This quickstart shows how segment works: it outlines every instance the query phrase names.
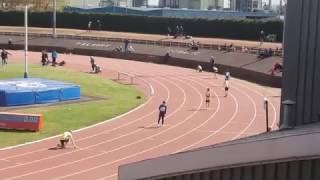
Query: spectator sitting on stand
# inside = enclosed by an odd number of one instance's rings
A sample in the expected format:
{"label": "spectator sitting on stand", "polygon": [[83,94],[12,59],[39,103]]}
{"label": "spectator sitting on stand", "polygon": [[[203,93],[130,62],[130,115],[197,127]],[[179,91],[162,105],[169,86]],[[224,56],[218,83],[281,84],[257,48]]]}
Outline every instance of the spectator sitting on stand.
{"label": "spectator sitting on stand", "polygon": [[118,46],[120,47],[116,47],[113,51],[118,52],[123,52],[122,46]]}
{"label": "spectator sitting on stand", "polygon": [[135,49],[131,46],[133,45],[129,45],[128,50],[126,50],[130,53],[134,53],[135,51]]}
{"label": "spectator sitting on stand", "polygon": [[278,62],[276,62],[273,67],[271,71],[271,75],[274,75],[279,72],[282,72],[283,68],[283,66]]}
{"label": "spectator sitting on stand", "polygon": [[197,51],[199,48],[199,43],[197,43],[193,40],[191,44],[191,46],[189,50],[189,51],[193,50],[191,51]]}

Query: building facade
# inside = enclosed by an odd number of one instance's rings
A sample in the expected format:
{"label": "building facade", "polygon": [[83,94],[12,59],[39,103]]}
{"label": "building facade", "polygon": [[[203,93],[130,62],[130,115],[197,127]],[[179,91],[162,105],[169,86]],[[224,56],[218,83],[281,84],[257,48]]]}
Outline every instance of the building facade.
{"label": "building facade", "polygon": [[224,6],[224,0],[159,0],[159,7],[164,8],[162,7],[176,8],[195,9],[207,10],[210,9],[222,9]]}
{"label": "building facade", "polygon": [[247,12],[257,10],[257,9],[261,10],[263,8],[262,5],[262,0],[230,0],[230,7],[232,10],[239,11]]}
{"label": "building facade", "polygon": [[148,0],[133,0],[132,2],[132,6],[135,7],[147,7],[148,5]]}
{"label": "building facade", "polygon": [[[107,7],[112,6],[127,7],[132,7],[133,5],[133,0],[100,0],[99,5],[99,7]],[[140,0],[142,1],[144,0]]]}
{"label": "building facade", "polygon": [[320,75],[320,48],[319,44],[320,40],[320,15],[319,17],[320,7],[319,0],[290,0],[287,5],[284,44],[284,66],[282,85],[282,95],[281,118],[280,126],[284,128],[289,127],[293,127],[311,123],[320,122],[320,85],[319,81]]}

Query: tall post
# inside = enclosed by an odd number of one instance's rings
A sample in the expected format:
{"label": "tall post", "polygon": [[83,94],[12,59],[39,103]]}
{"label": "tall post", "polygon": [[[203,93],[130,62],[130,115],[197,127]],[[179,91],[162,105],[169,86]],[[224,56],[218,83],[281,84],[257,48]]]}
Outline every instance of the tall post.
{"label": "tall post", "polygon": [[28,78],[28,7],[26,4],[25,9],[25,15],[24,19],[25,25],[25,65],[24,74],[24,78]]}
{"label": "tall post", "polygon": [[253,6],[254,8],[253,4],[254,6],[254,0],[251,0],[251,11],[252,13],[254,11]]}
{"label": "tall post", "polygon": [[57,4],[56,0],[53,0],[53,38],[56,38],[56,13],[57,9],[56,8]]}
{"label": "tall post", "polygon": [[265,96],[264,101],[264,106],[266,113],[265,111],[266,115],[266,132],[269,132],[270,131],[269,124],[269,118],[268,114],[269,116],[268,107],[268,100]]}
{"label": "tall post", "polygon": [[[269,0],[269,5],[268,3],[269,9],[270,11],[272,7],[271,8],[272,4],[272,0]],[[281,1],[282,0],[280,0],[280,1]]]}

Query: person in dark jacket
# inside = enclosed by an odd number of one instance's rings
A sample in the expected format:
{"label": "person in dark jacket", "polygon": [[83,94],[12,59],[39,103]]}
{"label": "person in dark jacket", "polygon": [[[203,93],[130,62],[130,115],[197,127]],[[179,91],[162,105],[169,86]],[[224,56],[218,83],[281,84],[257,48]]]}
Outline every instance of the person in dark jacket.
{"label": "person in dark jacket", "polygon": [[159,115],[157,127],[159,127],[160,123],[160,119],[162,119],[162,126],[164,123],[164,119],[167,109],[166,103],[164,100],[161,105],[159,107]]}
{"label": "person in dark jacket", "polygon": [[8,55],[12,55],[4,49],[2,49],[1,56],[2,61],[2,65],[6,65],[7,64],[8,56]]}

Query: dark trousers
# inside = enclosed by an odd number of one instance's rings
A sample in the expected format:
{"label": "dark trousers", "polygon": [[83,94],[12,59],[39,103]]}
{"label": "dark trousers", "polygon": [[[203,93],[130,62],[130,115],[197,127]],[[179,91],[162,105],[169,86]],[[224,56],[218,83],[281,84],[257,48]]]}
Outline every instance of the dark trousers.
{"label": "dark trousers", "polygon": [[69,141],[70,140],[65,140],[61,139],[60,141],[61,145],[61,148],[65,148],[65,143],[66,145]]}
{"label": "dark trousers", "polygon": [[54,56],[52,59],[52,66],[55,66],[56,64],[56,58]]}
{"label": "dark trousers", "polygon": [[160,123],[160,119],[162,119],[162,124],[164,124],[164,120],[165,114],[163,113],[159,113],[158,124]]}

